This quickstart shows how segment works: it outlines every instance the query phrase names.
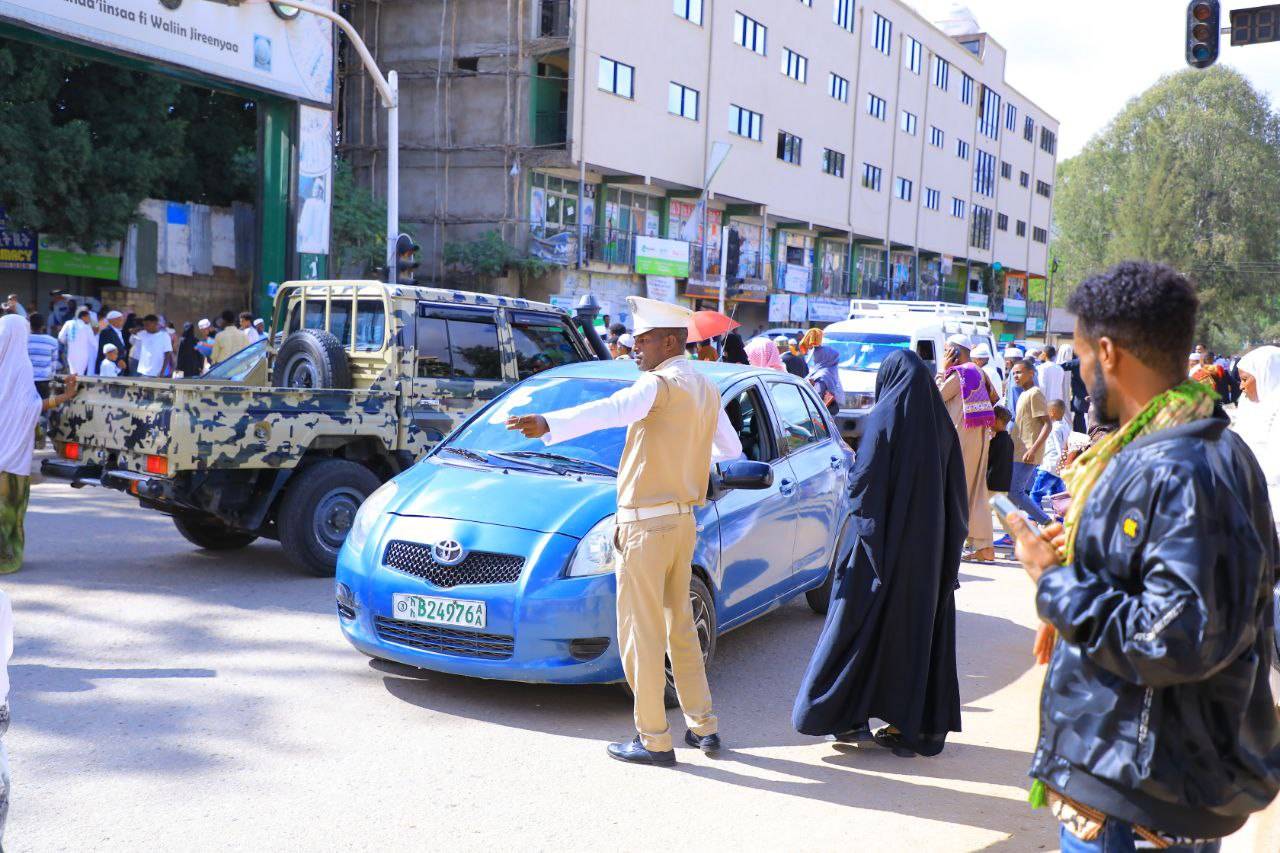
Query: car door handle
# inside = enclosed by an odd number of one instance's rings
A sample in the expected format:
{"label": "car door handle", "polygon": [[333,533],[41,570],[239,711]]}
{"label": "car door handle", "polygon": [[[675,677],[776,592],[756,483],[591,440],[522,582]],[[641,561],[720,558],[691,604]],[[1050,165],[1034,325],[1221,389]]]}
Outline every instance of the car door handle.
{"label": "car door handle", "polygon": [[832,469],[836,470],[840,470],[843,466],[843,460],[839,457],[834,456],[830,458],[830,465]]}
{"label": "car door handle", "polygon": [[796,486],[794,482],[790,480],[785,479],[781,481],[780,480],[779,489],[780,494],[784,496],[791,496],[795,491]]}

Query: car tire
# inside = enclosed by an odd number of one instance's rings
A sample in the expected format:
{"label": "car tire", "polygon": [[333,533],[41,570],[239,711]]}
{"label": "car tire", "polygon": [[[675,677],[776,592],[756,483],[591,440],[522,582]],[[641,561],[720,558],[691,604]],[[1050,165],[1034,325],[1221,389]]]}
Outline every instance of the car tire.
{"label": "car tire", "polygon": [[352,378],[347,354],[341,342],[332,334],[323,330],[306,328],[297,330],[286,337],[276,354],[272,372],[272,382],[275,387],[307,389],[348,389],[352,387]]}
{"label": "car tire", "polygon": [[805,594],[807,602],[812,611],[816,614],[825,616],[828,612],[834,584],[835,571],[841,543],[837,542],[836,549],[824,580],[820,586],[807,590]]}
{"label": "car tire", "polygon": [[317,577],[333,577],[339,551],[360,504],[382,484],[380,478],[367,468],[348,460],[328,459],[311,464],[295,475],[287,485],[277,516],[278,538],[291,561]]}
{"label": "car tire", "polygon": [[172,519],[179,533],[188,541],[202,549],[215,551],[234,550],[246,547],[257,539],[257,535],[230,527],[214,516],[201,513],[173,514]]}
{"label": "car tire", "polygon": [[[709,665],[715,652],[717,626],[714,600],[707,585],[695,573],[690,582],[690,598],[693,609],[694,623],[702,647],[704,668]],[[669,659],[665,663],[666,681],[664,691],[664,705],[669,709],[680,707]]]}

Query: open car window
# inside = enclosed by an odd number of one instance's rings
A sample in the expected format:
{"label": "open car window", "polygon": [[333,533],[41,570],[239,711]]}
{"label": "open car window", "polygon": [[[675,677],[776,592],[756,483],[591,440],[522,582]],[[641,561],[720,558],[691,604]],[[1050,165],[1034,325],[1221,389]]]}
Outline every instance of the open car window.
{"label": "open car window", "polygon": [[725,404],[725,413],[741,441],[744,457],[748,460],[769,463],[778,456],[774,451],[768,414],[761,398],[759,389],[755,387],[748,387],[736,393]]}

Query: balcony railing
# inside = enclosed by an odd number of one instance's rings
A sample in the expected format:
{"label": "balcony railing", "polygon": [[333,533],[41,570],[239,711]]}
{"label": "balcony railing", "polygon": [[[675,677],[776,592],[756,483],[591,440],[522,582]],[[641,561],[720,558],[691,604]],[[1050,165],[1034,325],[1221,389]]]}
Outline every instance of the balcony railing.
{"label": "balcony railing", "polygon": [[633,267],[635,258],[635,235],[612,227],[585,227],[584,232],[586,258],[590,261]]}
{"label": "balcony railing", "polygon": [[540,9],[539,36],[547,38],[568,38],[571,22],[571,0],[542,0]]}

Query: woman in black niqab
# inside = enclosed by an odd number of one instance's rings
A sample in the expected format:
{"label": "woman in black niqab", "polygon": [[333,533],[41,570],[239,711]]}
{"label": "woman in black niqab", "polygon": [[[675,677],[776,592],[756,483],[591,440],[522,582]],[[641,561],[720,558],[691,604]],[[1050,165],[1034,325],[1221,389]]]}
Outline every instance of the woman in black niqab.
{"label": "woman in black niqab", "polygon": [[866,420],[850,482],[854,513],[848,554],[839,562],[826,621],[792,711],[798,732],[854,741],[863,739],[870,718],[884,719],[892,728],[877,734],[876,741],[900,754],[937,755],[943,748],[948,731],[960,731],[960,708],[956,668],[954,591],[968,523],[968,495],[958,437],[927,366],[912,352],[903,349],[887,357],[877,373],[876,404]]}
{"label": "woman in black niqab", "polygon": [[722,355],[720,361],[747,365],[750,363],[742,337],[737,332],[731,332],[726,335]]}

